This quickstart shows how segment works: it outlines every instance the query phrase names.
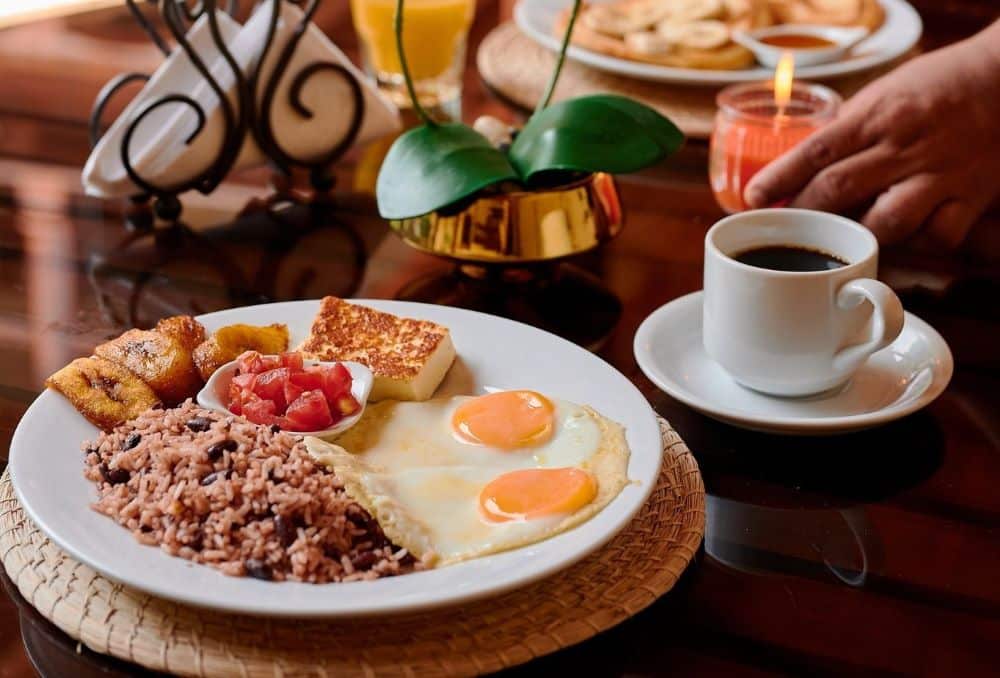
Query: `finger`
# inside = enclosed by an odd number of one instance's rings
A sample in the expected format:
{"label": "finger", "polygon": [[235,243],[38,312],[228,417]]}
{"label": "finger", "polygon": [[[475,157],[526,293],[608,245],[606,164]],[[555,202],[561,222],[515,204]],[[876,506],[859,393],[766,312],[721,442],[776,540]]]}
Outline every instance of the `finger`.
{"label": "finger", "polygon": [[938,176],[922,174],[910,177],[901,182],[890,187],[886,192],[882,193],[862,219],[862,223],[871,230],[882,244],[889,245],[898,243],[914,234],[919,227],[928,219],[938,205],[944,201],[944,187]]}
{"label": "finger", "polygon": [[844,159],[825,169],[815,176],[795,198],[789,206],[842,213],[872,200],[888,186],[892,185],[904,172],[902,165],[895,161],[895,156],[886,146],[876,145]]}
{"label": "finger", "polygon": [[920,233],[931,247],[953,249],[957,249],[965,239],[974,223],[986,208],[963,200],[954,199],[941,204],[928,219],[926,226]]}
{"label": "finger", "polygon": [[796,194],[820,171],[847,156],[857,152],[868,145],[865,136],[860,133],[863,116],[859,113],[850,113],[809,136],[799,144],[759,171],[747,185],[744,191],[744,199],[751,208],[764,207]]}

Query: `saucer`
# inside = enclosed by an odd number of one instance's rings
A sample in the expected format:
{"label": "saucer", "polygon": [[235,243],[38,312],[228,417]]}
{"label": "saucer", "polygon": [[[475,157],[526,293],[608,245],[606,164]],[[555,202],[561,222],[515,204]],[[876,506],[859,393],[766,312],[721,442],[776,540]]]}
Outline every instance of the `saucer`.
{"label": "saucer", "polygon": [[907,312],[902,332],[892,344],[870,356],[846,385],[832,391],[802,398],[773,397],[740,386],[716,363],[707,356],[702,341],[702,291],[679,298],[659,308],[643,321],[635,336],[634,353],[640,369],[657,386],[671,396],[710,417],[742,428],[773,433],[805,435],[823,435],[849,432],[887,423],[917,411],[931,402],[945,389],[953,374],[953,359],[949,348],[938,332],[921,319]]}

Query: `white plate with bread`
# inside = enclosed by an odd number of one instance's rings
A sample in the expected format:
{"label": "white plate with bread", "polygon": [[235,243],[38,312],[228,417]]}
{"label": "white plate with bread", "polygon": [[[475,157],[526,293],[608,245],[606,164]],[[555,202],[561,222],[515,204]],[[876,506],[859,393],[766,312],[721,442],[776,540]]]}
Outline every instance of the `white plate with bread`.
{"label": "white plate with bread", "polygon": [[[530,389],[554,400],[578,403],[622,426],[626,448],[627,479],[600,509],[543,539],[507,550],[414,572],[372,580],[316,584],[293,581],[263,581],[253,576],[227,576],[217,570],[139,543],[129,530],[90,508],[97,498],[95,484],[83,477],[81,445],[100,432],[56,391],[46,390],[32,404],[15,431],[10,452],[10,470],[17,494],[29,517],[63,550],[113,580],[164,599],[225,611],[283,617],[345,617],[409,612],[492,596],[546,577],[595,551],[623,529],[646,501],[658,477],[662,453],[656,416],[645,398],[626,377],[592,353],[542,330],[501,318],[454,308],[383,300],[357,300],[357,316],[326,312],[327,322],[340,324],[315,335],[323,320],[319,300],[253,306],[211,313],[198,318],[209,333],[234,323],[287,325],[291,348],[309,345],[312,356],[366,362],[375,374],[373,397],[415,400],[490,393],[499,389]],[[394,314],[405,319],[390,327],[367,309]]]}
{"label": "white plate with bread", "polygon": [[[835,62],[797,67],[795,76],[804,79],[831,79],[869,70],[889,63],[913,49],[922,34],[922,21],[917,11],[904,0],[718,0],[592,0],[584,5],[567,54],[570,59],[597,69],[639,79],[702,86],[717,86],[733,83],[769,80],[774,70],[757,64],[751,52],[731,39],[734,32],[776,25],[814,25],[863,26],[872,33]],[[572,0],[520,0],[513,13],[519,29],[542,46],[553,51],[560,50],[563,29]],[[618,29],[619,8],[631,15],[641,7],[650,23]],[[682,13],[696,19],[678,26],[678,21],[669,12]],[[610,14],[602,5],[616,10]],[[669,14],[661,18],[659,10]]]}

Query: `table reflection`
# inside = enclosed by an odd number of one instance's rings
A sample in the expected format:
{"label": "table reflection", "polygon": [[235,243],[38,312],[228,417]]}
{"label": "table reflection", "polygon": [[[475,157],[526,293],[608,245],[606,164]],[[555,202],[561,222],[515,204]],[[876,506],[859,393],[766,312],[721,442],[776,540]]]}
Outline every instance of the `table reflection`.
{"label": "table reflection", "polygon": [[115,326],[151,327],[161,317],[179,314],[198,314],[229,307],[276,301],[318,297],[327,294],[351,297],[360,285],[368,254],[365,240],[355,227],[343,220],[334,204],[289,204],[255,205],[232,221],[196,228],[182,222],[134,230],[109,250],[92,252],[88,261],[88,276],[107,322]]}
{"label": "table reflection", "polygon": [[754,575],[786,575],[861,587],[886,576],[883,540],[878,527],[884,511],[882,504],[922,484],[941,467],[945,451],[944,439],[934,418],[923,412],[881,428],[845,435],[817,438],[788,437],[743,431],[687,411],[672,422],[699,454],[699,462],[707,488],[705,554],[737,572]]}

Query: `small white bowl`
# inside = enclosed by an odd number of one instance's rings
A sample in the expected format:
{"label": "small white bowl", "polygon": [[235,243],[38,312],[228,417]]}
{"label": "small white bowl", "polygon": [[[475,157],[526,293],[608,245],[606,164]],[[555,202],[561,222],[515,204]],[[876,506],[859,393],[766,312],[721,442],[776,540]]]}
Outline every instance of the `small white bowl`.
{"label": "small white bowl", "polygon": [[[746,31],[733,31],[732,40],[752,51],[761,65],[773,68],[777,65],[783,53],[787,51],[793,54],[796,66],[812,66],[837,61],[844,57],[852,48],[869,35],[868,29],[861,27],[845,27],[799,24],[786,24]],[[784,35],[802,35],[819,38],[832,42],[834,46],[823,48],[796,48],[782,47],[766,44],[760,39]]]}
{"label": "small white bowl", "polygon": [[[373,375],[369,368],[357,362],[343,361],[342,364],[348,369],[352,378],[351,393],[362,407],[358,412],[342,419],[333,427],[317,431],[287,431],[296,435],[313,436],[324,439],[331,439],[346,431],[359,421],[364,412],[374,381]],[[234,360],[224,365],[214,372],[197,396],[197,404],[203,408],[231,414],[225,404],[230,383],[237,369],[237,361]],[[304,360],[304,365],[333,365],[337,363],[311,360]]]}

